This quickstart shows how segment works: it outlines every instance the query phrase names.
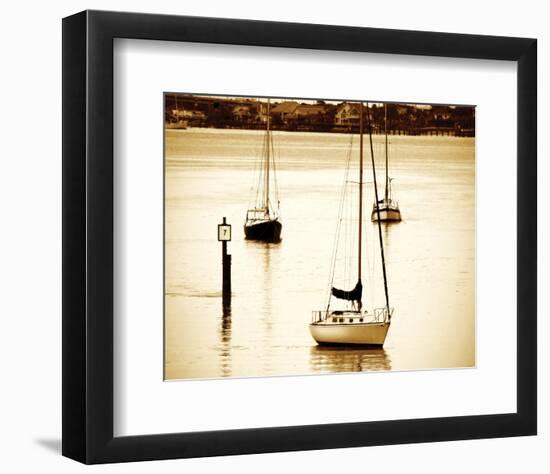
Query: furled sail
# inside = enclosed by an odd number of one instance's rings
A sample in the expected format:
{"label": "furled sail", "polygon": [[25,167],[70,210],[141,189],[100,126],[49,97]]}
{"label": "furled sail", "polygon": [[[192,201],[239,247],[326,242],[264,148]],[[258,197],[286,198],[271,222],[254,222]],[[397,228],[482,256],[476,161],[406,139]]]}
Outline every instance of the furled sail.
{"label": "furled sail", "polygon": [[361,302],[363,285],[362,284],[360,279],[353,289],[349,291],[343,290],[333,287],[332,287],[331,291],[333,296],[337,298],[350,301],[354,301]]}

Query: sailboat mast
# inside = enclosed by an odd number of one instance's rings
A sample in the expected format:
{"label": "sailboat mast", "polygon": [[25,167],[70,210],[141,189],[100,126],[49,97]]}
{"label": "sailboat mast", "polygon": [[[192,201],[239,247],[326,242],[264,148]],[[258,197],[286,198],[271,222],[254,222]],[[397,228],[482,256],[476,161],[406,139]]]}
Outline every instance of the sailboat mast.
{"label": "sailboat mast", "polygon": [[266,150],[265,173],[265,180],[264,193],[265,191],[264,200],[265,208],[268,215],[269,215],[269,192],[270,154],[270,99],[268,99],[267,108],[267,118],[266,141]]}
{"label": "sailboat mast", "polygon": [[371,126],[370,115],[367,101],[367,119],[369,136],[371,157],[373,176],[375,195],[375,199],[377,215],[377,221],[381,256],[383,275],[384,286],[388,318],[391,318],[387,281],[384,250],[381,226],[380,213],[376,175],[376,169],[375,167]]}
{"label": "sailboat mast", "polygon": [[[363,104],[364,103],[360,102],[360,148],[359,171],[359,209],[358,224],[359,228],[358,233],[358,281],[361,282],[362,272],[362,218],[363,196]],[[361,309],[361,302],[359,302],[359,309]]]}
{"label": "sailboat mast", "polygon": [[387,203],[388,199],[389,182],[388,171],[388,141],[387,118],[387,105],[385,102],[384,107],[384,116],[385,138],[385,174],[386,172],[385,181],[385,200]]}

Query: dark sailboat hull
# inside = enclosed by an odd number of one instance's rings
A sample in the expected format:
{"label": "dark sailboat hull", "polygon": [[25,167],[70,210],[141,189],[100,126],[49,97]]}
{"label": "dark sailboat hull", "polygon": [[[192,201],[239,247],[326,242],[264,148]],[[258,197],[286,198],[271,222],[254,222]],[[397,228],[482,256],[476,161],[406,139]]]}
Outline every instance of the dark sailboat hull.
{"label": "dark sailboat hull", "polygon": [[279,242],[281,239],[282,224],[277,220],[268,220],[250,224],[245,224],[244,229],[246,240],[254,240],[268,242]]}

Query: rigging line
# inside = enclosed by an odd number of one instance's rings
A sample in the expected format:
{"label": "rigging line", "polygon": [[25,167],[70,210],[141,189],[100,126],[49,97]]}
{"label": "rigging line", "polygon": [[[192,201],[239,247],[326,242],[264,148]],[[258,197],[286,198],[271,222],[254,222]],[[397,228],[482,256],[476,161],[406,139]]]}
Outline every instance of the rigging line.
{"label": "rigging line", "polygon": [[[372,266],[372,260],[370,256],[369,251],[373,245],[369,246],[370,236],[368,236],[368,232],[367,221],[364,221],[365,228],[364,232],[365,238],[365,246],[366,250],[365,252],[367,263],[366,267],[367,269],[367,276],[368,282],[371,286],[371,292],[366,296],[366,301],[374,301],[372,287],[374,279],[373,271]],[[367,285],[364,285],[365,291],[367,291]]]}
{"label": "rigging line", "polygon": [[[350,221],[349,217],[344,220],[345,226],[345,231],[344,238],[345,236],[344,254],[342,259],[343,265],[343,282],[344,286],[348,286],[348,280],[349,278],[348,273],[350,261],[350,244],[351,238]],[[348,207],[344,210],[346,216],[350,216],[353,214],[351,212],[353,200],[353,188],[349,186],[346,190],[347,201],[344,205]]]}
{"label": "rigging line", "polygon": [[348,218],[346,220],[346,237],[347,237],[343,262],[344,268],[343,282],[345,287],[351,287],[356,281],[354,269],[355,267],[355,253],[356,247],[355,243],[357,234],[356,233],[356,220],[355,216],[357,215],[356,202],[356,186],[349,186],[349,198],[347,201],[347,214]]}
{"label": "rigging line", "polygon": [[265,197],[267,209],[268,214],[271,215],[271,194],[274,192],[271,188],[271,179],[272,181],[271,175],[273,174],[271,168],[271,163],[273,160],[273,147],[271,146],[272,142],[272,133],[270,129],[267,138],[267,155],[266,166],[269,172],[266,178],[266,190]]}
{"label": "rigging line", "polygon": [[264,139],[262,135],[262,139],[259,156],[260,156],[260,159],[257,161],[258,171],[256,190],[256,193],[254,203],[254,208],[258,208],[258,201],[259,191],[261,184],[261,179],[263,172],[263,161],[261,158],[263,155]]}
{"label": "rigging line", "polygon": [[[343,272],[342,272],[341,276],[344,286],[347,286],[347,277],[349,262],[349,244],[350,236],[349,219],[347,218],[343,220],[344,228],[344,241],[343,254],[341,259]],[[344,212],[346,216],[350,216],[350,209],[351,205],[349,197],[347,197],[348,200],[344,205]],[[353,190],[351,187],[346,189],[347,196],[351,194]]]}
{"label": "rigging line", "polygon": [[263,205],[265,206],[268,217],[270,212],[269,206],[270,200],[270,192],[269,188],[270,184],[270,138],[271,134],[270,129],[270,120],[271,116],[270,107],[270,101],[268,98],[267,107],[267,113],[266,136],[266,149],[265,172],[264,196],[263,201],[264,199]]}
{"label": "rigging line", "polygon": [[[358,236],[358,281],[361,282],[362,272],[362,237],[363,207],[363,103],[361,100],[360,105],[360,152],[359,156],[360,160],[359,169],[359,193]],[[361,297],[358,301],[359,310],[361,310]]]}
{"label": "rigging line", "polygon": [[[346,241],[344,259],[343,258],[344,271],[343,280],[345,287],[349,287],[350,285],[351,274],[354,256],[353,251],[354,251],[354,247],[353,243],[355,239],[355,221],[354,223],[355,210],[354,206],[356,201],[355,196],[355,186],[348,186],[348,192],[346,228],[346,234],[347,239]],[[350,171],[351,169],[351,158],[350,159]],[[353,158],[353,150],[351,150],[352,156]]]}
{"label": "rigging line", "polygon": [[388,141],[387,118],[387,103],[385,103],[384,106],[384,119],[385,141],[385,201],[389,200],[388,199],[388,190],[389,186],[388,173],[389,173],[388,166]]}
{"label": "rigging line", "polygon": [[[358,237],[360,232],[357,223],[358,218],[354,218],[350,224],[351,232],[349,233],[353,234],[350,239],[350,262],[348,280],[348,286],[353,287],[355,282],[360,279],[359,274],[355,275],[354,270],[357,271],[357,264],[359,257],[363,253],[358,251],[357,243]],[[359,198],[358,188],[361,186],[356,186],[353,191],[354,194],[352,202],[352,216],[357,216],[359,210],[357,202]]]}
{"label": "rigging line", "polygon": [[346,166],[344,174],[344,179],[339,194],[338,218],[333,243],[333,247],[331,259],[331,265],[329,273],[328,298],[327,299],[327,314],[329,310],[332,293],[332,288],[334,280],[335,271],[337,254],[338,249],[343,217],[343,210],[344,206],[351,159],[353,143],[353,135],[350,135],[350,144],[348,148],[348,153]]}
{"label": "rigging line", "polygon": [[[248,208],[256,207],[257,193],[257,187],[252,184],[250,188],[248,202]],[[260,162],[254,158],[254,164],[253,179],[252,183],[256,182],[260,173]],[[261,154],[261,147],[255,146],[253,157],[257,157],[260,152]],[[254,191],[256,191],[256,196],[254,192]],[[253,199],[254,196],[254,201]]]}
{"label": "rigging line", "polygon": [[[248,198],[248,209],[250,209],[253,201],[252,200],[254,188],[254,185],[252,184],[249,189]],[[254,179],[256,174],[256,169],[254,168],[253,175]],[[255,182],[255,179],[254,180]]]}
{"label": "rigging line", "polygon": [[[269,141],[270,133],[271,132],[267,131],[265,137],[265,142],[264,155],[262,155],[263,167],[264,172],[263,179],[263,187],[261,199],[261,207],[269,207]],[[264,160],[264,157],[267,157],[267,160]]]}
{"label": "rigging line", "polygon": [[[279,192],[276,168],[275,151],[274,146],[273,131],[270,135],[271,143],[271,156],[272,158],[273,176],[275,191],[275,197],[277,205],[277,215],[279,215]],[[279,154],[279,160],[280,158],[280,152]]]}
{"label": "rigging line", "polygon": [[370,271],[371,275],[370,288],[373,303],[375,301],[376,289],[376,281],[378,281],[378,268],[379,260],[377,257],[377,250],[374,244],[376,238],[376,234],[377,230],[376,226],[371,225],[371,233],[370,238],[373,245],[371,245],[370,262]]}
{"label": "rigging line", "polygon": [[256,188],[256,192],[255,207],[258,208],[262,207],[262,201],[263,191],[262,184],[264,180],[264,172],[265,174],[264,164],[265,148],[266,138],[267,134],[264,134],[262,141],[262,145],[261,154],[259,162],[259,167],[260,171],[258,177],[258,184]]}
{"label": "rigging line", "polygon": [[383,242],[380,218],[380,212],[376,176],[376,172],[374,159],[371,124],[369,106],[367,101],[367,119],[372,165],[376,207],[377,215],[378,233],[379,235],[380,249],[382,264],[386,305],[389,320],[391,320],[391,316],[389,304],[389,299],[387,283],[387,279],[385,263]]}
{"label": "rigging line", "polygon": [[327,302],[327,313],[329,309],[332,293],[332,288],[334,280],[336,262],[342,223],[343,214],[343,210],[345,199],[347,182],[347,178],[349,174],[351,152],[351,148],[353,141],[353,137],[351,134],[350,139],[350,147],[348,151],[347,163],[345,169],[343,182],[340,189],[340,193],[338,211],[338,216],[333,245],[329,275],[328,295]]}
{"label": "rigging line", "polygon": [[[331,264],[329,273],[329,277],[327,307],[327,313],[329,309],[332,293],[332,288],[334,279],[338,244],[341,231],[342,218],[337,219],[337,224],[335,232],[333,249],[331,259]],[[341,192],[339,207],[339,215],[341,215],[343,203],[345,198],[345,189],[341,188]]]}

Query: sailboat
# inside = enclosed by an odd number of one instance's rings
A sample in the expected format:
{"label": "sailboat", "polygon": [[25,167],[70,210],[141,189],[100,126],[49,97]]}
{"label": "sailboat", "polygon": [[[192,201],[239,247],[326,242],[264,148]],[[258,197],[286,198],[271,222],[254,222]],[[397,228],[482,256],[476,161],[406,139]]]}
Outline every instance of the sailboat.
{"label": "sailboat", "polygon": [[401,221],[401,214],[398,202],[392,199],[392,195],[391,182],[393,179],[389,177],[388,164],[388,141],[387,118],[387,104],[384,104],[384,116],[385,138],[385,189],[384,198],[378,202],[373,204],[373,207],[371,215],[371,221],[374,222],[377,220],[388,222],[393,221]]}
{"label": "sailboat", "polygon": [[254,240],[268,242],[279,242],[281,239],[282,224],[280,218],[280,207],[275,170],[275,164],[272,135],[270,128],[270,102],[268,99],[267,109],[266,132],[264,138],[262,158],[260,168],[259,179],[253,206],[247,210],[244,228],[245,238],[249,240]]}
{"label": "sailboat", "polygon": [[[363,308],[362,300],[363,286],[362,282],[363,212],[363,106],[361,101],[360,128],[359,186],[358,220],[357,263],[357,282],[352,290],[342,290],[332,286],[332,282],[326,309],[321,311],[313,311],[312,320],[309,326],[310,332],[314,340],[321,345],[342,345],[383,346],[390,326],[393,310],[390,306],[381,225],[378,219],[378,231],[385,296],[385,306],[369,310]],[[368,127],[376,203],[379,203],[377,190],[370,116],[367,104]],[[331,309],[332,297],[347,301],[348,309]],[[333,270],[336,263],[336,251],[334,255]],[[381,209],[377,204],[377,214]],[[338,226],[343,219],[338,219]]]}

